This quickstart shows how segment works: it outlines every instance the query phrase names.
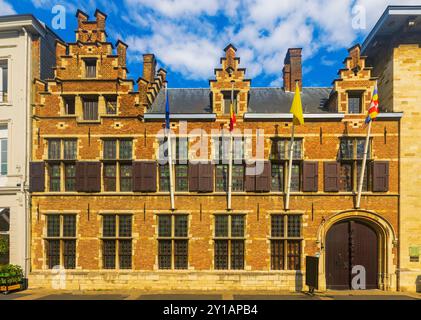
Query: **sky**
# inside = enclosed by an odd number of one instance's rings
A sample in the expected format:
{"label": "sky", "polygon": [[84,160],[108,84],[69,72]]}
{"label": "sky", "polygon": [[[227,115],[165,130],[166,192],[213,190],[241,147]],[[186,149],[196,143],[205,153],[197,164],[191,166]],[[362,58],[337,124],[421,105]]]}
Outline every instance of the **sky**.
{"label": "sky", "polygon": [[127,58],[130,78],[136,79],[142,75],[142,54],[147,53],[155,53],[159,66],[167,70],[169,87],[185,88],[196,87],[209,87],[209,81],[214,75],[214,68],[220,67],[219,60],[224,54],[223,50],[230,42],[238,49],[237,54],[241,60],[240,66],[246,69],[246,77],[252,80],[252,87],[282,87],[282,71],[285,55],[288,48],[299,47],[303,48],[303,84],[307,87],[329,87],[336,77],[344,59],[347,55],[347,49],[357,43],[362,43],[388,5],[400,5],[421,4],[421,0],[253,0],[84,0],[0,0],[0,15],[31,13],[51,28],[57,13],[54,9],[58,4],[65,8],[65,28],[53,30],[66,42],[74,42],[77,23],[75,16],[76,10],[80,9],[94,19],[93,14],[97,8],[108,15],[107,22],[108,41],[114,43],[119,39],[129,45]]}

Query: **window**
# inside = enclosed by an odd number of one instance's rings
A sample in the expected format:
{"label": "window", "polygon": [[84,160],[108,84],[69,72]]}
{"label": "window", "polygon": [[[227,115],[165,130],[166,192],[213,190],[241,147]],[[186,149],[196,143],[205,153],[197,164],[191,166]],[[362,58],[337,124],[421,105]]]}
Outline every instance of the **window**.
{"label": "window", "polygon": [[95,98],[83,98],[83,120],[98,120],[98,99],[97,97]]}
{"label": "window", "polygon": [[95,59],[85,59],[85,74],[86,78],[95,78],[96,76],[96,72],[97,60]]}
{"label": "window", "polygon": [[244,269],[244,263],[245,241],[244,237],[245,233],[245,216],[236,214],[217,214],[215,217],[214,254],[214,261],[215,269],[220,270],[239,270]]}
{"label": "window", "polygon": [[218,192],[225,192],[227,191],[228,179],[228,165],[216,165],[215,170],[215,177],[216,183],[215,182],[216,187],[215,190]]}
{"label": "window", "polygon": [[62,191],[62,176],[64,181],[63,183],[64,190],[68,192],[76,191],[76,171],[77,149],[77,139],[48,139],[48,169],[49,187],[49,191],[54,192],[58,192]]}
{"label": "window", "polygon": [[230,108],[232,99],[233,100],[234,112],[237,113],[237,93],[238,92],[234,91],[233,98],[231,91],[227,92],[223,92],[224,104],[224,114],[230,114]]}
{"label": "window", "polygon": [[64,98],[63,96],[64,110],[66,115],[75,115],[75,97],[73,96],[65,96]]}
{"label": "window", "polygon": [[103,269],[132,269],[132,216],[121,214],[117,215],[113,214],[105,214],[103,217],[103,221],[102,240],[103,244],[102,248],[103,262]]}
{"label": "window", "polygon": [[270,240],[271,244],[271,270],[301,270],[301,242],[302,238],[301,231],[301,215],[285,214],[280,215],[276,214],[271,216],[271,236]]}
{"label": "window", "polygon": [[109,192],[129,192],[133,190],[132,176],[133,172],[132,159],[133,158],[132,151],[132,139],[107,139],[103,141],[103,159],[104,163],[103,168],[103,173],[104,191]]}
{"label": "window", "polygon": [[8,61],[6,60],[0,60],[0,103],[3,103],[8,102]]}
{"label": "window", "polygon": [[244,165],[233,165],[232,168],[232,191],[237,192],[245,191],[244,190],[244,174],[245,176],[244,169]]}
{"label": "window", "polygon": [[169,172],[169,168],[168,164],[164,164],[166,165],[159,165],[159,190],[162,192],[166,192],[170,191],[170,185]]}
{"label": "window", "polygon": [[117,114],[117,96],[108,96],[105,98],[106,108],[106,114],[113,115]]}
{"label": "window", "polygon": [[187,192],[188,190],[188,165],[178,164],[176,164],[175,169],[175,191]]}
{"label": "window", "polygon": [[76,265],[76,215],[64,214],[50,214],[46,216],[47,224],[46,249],[47,265],[49,269],[53,269],[56,266],[64,266],[65,269],[75,269]]}
{"label": "window", "polygon": [[158,263],[159,269],[188,269],[188,215],[178,214],[158,215]]}
{"label": "window", "polygon": [[6,176],[8,173],[8,129],[7,125],[0,125],[0,176]]}
{"label": "window", "polygon": [[213,138],[213,142],[214,152],[213,151],[214,158],[214,162],[218,164],[228,164],[229,158],[229,156],[230,136],[226,135],[222,136]]}
{"label": "window", "polygon": [[349,92],[348,95],[348,113],[353,114],[358,114],[362,113],[362,93],[360,92]]}
{"label": "window", "polygon": [[[276,192],[286,192],[287,179],[289,162],[290,146],[290,139],[283,139],[277,138],[272,140],[271,152],[270,156],[271,164],[271,191]],[[299,192],[301,189],[301,171],[303,155],[303,139],[295,139],[293,147],[293,160],[291,176],[291,192]]]}
{"label": "window", "polygon": [[9,258],[10,244],[9,239],[10,241],[10,212],[9,208],[3,208],[1,209],[0,210],[0,242],[3,250],[0,253],[0,265],[4,265],[9,264],[10,260]]}
{"label": "window", "polygon": [[[362,160],[364,156],[365,138],[348,138],[341,138],[340,143],[339,157],[340,163],[339,190],[345,192],[357,191],[362,167]],[[363,184],[363,191],[369,191],[371,187],[371,166],[369,161],[366,166]],[[371,158],[371,139],[369,143],[367,158],[370,162]]]}
{"label": "window", "polygon": [[[175,191],[184,192],[188,191],[188,145],[188,138],[172,138],[172,145],[171,145],[173,153],[172,154],[173,158],[175,175]],[[159,184],[160,182],[159,191],[166,192],[170,190],[169,171],[169,167],[167,163],[161,163],[159,167]],[[168,157],[167,142],[167,138],[160,138],[159,141],[159,159],[165,162]]]}

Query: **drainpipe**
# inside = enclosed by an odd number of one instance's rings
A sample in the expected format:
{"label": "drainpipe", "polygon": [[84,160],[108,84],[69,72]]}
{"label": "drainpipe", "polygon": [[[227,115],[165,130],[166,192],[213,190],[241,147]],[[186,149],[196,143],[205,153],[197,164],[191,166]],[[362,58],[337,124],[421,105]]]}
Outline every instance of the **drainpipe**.
{"label": "drainpipe", "polygon": [[32,134],[31,129],[29,115],[29,109],[31,108],[30,101],[30,96],[31,88],[30,84],[31,64],[31,58],[29,42],[29,34],[24,26],[22,29],[25,37],[25,46],[26,64],[25,81],[26,85],[25,96],[25,131],[26,137],[25,146],[26,150],[25,155],[25,161],[24,168],[23,177],[21,185],[21,191],[24,195],[25,205],[25,261],[24,272],[26,280],[28,277],[30,266],[30,215],[29,208],[30,201],[28,193],[27,180],[28,175],[29,157],[31,150],[31,145],[30,143]]}

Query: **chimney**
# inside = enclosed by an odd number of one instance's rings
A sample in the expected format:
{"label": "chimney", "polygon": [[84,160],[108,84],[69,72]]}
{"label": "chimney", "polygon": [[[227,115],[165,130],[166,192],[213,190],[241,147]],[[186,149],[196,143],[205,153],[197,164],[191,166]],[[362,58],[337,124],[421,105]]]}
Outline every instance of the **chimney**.
{"label": "chimney", "polygon": [[302,89],[302,48],[289,48],[284,61],[283,77],[284,83],[284,90],[290,92],[295,91],[295,83],[297,80],[301,91]]}
{"label": "chimney", "polygon": [[154,54],[144,54],[143,57],[143,79],[147,80],[150,84],[154,81],[156,70],[156,62]]}
{"label": "chimney", "polygon": [[352,70],[356,70],[362,67],[358,64],[360,64],[361,51],[361,47],[359,44],[355,45],[349,49],[348,50],[350,59],[351,57],[350,69]]}

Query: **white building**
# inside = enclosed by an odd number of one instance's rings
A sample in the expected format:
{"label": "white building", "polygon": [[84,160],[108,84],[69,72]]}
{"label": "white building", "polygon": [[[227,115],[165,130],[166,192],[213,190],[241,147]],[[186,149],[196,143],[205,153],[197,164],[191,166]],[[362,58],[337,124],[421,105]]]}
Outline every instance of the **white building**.
{"label": "white building", "polygon": [[30,252],[28,246],[30,242],[29,211],[29,195],[28,191],[29,181],[28,175],[31,146],[32,89],[34,78],[46,79],[52,77],[55,64],[55,41],[58,37],[46,26],[31,15],[0,16],[0,265],[10,263],[22,266],[26,275],[29,270]]}

